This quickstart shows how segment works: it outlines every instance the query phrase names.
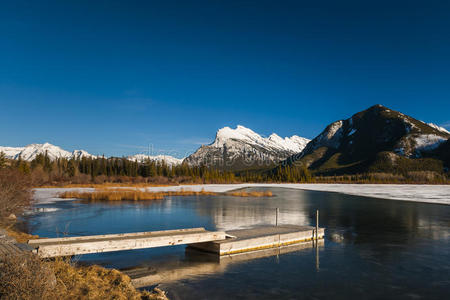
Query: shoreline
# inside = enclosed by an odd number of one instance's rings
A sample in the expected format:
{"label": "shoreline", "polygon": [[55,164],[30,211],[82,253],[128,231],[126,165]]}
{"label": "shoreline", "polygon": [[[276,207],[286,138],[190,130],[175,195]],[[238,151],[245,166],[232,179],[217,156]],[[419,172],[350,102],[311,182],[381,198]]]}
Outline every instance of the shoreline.
{"label": "shoreline", "polygon": [[[285,188],[324,192],[335,192],[350,195],[392,200],[450,205],[450,185],[402,184],[324,184],[320,183],[314,184],[282,183],[243,183],[241,184],[196,184],[165,186],[159,186],[139,187],[139,189],[154,192],[174,192],[183,190],[186,191],[199,192],[203,190],[205,192],[224,193],[245,188]],[[67,191],[93,191],[95,188],[35,188],[33,197],[36,204],[48,204],[63,201],[68,201],[75,200],[70,198],[66,199],[59,198],[57,194]]]}
{"label": "shoreline", "polygon": [[[57,286],[55,282],[63,282],[62,287],[66,284],[71,284],[68,298],[72,298],[73,294],[73,288],[77,291],[88,291],[88,295],[81,294],[80,299],[87,299],[92,295],[104,297],[115,297],[133,299],[168,300],[166,292],[156,287],[150,290],[142,290],[134,286],[130,277],[120,270],[113,268],[106,268],[97,264],[86,266],[80,265],[65,258],[58,258],[50,261],[42,260],[35,254],[24,251],[23,252],[11,254],[0,253],[0,262],[9,269],[16,272],[18,276],[24,271],[19,268],[13,267],[20,262],[20,266],[26,268],[31,260],[35,267],[34,271],[43,272],[42,274],[38,273],[34,276],[41,276],[49,275],[48,280],[53,278],[55,281],[53,288],[61,288],[61,286]],[[3,244],[22,244],[31,239],[39,239],[39,236],[29,234],[16,227],[17,223],[15,219],[8,224],[4,223],[0,224],[0,246]]]}

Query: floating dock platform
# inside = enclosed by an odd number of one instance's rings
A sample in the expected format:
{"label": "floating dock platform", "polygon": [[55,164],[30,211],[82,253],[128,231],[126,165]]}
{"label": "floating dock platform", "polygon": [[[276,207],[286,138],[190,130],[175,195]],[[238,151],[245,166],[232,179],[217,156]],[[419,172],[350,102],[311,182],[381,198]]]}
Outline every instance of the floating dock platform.
{"label": "floating dock platform", "polygon": [[[220,240],[191,244],[188,247],[221,255],[227,255],[240,253],[264,249],[274,248],[284,246],[310,241],[316,239],[316,228],[311,226],[283,225],[277,226],[260,226],[249,229],[234,230],[226,232],[227,236],[226,240]],[[317,236],[318,239],[324,239],[324,228],[319,228]]]}
{"label": "floating dock platform", "polygon": [[28,245],[36,249],[33,251],[40,256],[46,258],[50,257],[67,256],[86,254],[139,249],[168,246],[187,244],[219,240],[224,240],[226,236],[225,232],[215,231],[208,231],[203,228],[191,228],[187,229],[167,230],[162,231],[144,232],[116,234],[87,236],[39,239],[28,241]]}
{"label": "floating dock platform", "polygon": [[310,226],[281,225],[277,226],[260,226],[249,229],[226,231],[208,231],[203,228],[195,228],[146,232],[100,235],[90,236],[54,238],[30,240],[28,244],[39,256],[44,258],[62,256],[69,256],[86,254],[128,250],[188,244],[193,248],[222,255],[226,255],[284,246],[324,238],[324,228],[319,228],[316,236],[316,228]]}

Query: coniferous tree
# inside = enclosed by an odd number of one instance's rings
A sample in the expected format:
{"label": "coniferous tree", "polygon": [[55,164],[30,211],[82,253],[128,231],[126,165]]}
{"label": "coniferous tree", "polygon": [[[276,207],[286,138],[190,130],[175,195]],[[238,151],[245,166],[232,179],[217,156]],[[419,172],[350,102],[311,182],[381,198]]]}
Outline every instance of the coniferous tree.
{"label": "coniferous tree", "polygon": [[77,170],[76,165],[74,160],[70,160],[67,167],[67,172],[70,177],[72,177],[76,176],[77,172]]}
{"label": "coniferous tree", "polygon": [[6,156],[4,152],[0,152],[0,169],[3,168],[7,167],[6,166],[6,162],[7,162]]}

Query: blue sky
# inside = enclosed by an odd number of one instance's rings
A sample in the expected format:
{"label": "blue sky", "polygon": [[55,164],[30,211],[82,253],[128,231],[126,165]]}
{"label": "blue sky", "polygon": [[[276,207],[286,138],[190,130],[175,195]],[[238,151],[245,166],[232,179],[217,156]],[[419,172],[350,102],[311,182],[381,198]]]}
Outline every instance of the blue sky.
{"label": "blue sky", "polygon": [[195,150],[200,144],[212,141],[217,128],[241,124],[265,135],[275,132],[282,136],[298,135],[313,138],[329,123],[379,103],[422,120],[450,127],[450,2],[442,1],[72,1],[1,1],[0,15],[0,145],[13,146],[49,142],[70,150],[81,148],[95,154],[126,155],[145,151],[150,144],[154,153],[168,153],[179,157]]}

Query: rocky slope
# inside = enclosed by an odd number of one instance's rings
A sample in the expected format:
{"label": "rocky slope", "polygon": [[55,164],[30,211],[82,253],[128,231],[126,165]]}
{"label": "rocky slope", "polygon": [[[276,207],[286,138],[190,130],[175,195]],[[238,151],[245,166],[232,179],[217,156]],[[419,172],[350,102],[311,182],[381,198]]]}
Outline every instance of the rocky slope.
{"label": "rocky slope", "polygon": [[[414,164],[413,170],[439,169],[439,162],[445,162],[440,153],[447,144],[450,137],[448,131],[433,124],[428,124],[396,111],[387,108],[381,105],[375,105],[364,111],[357,113],[350,118],[337,121],[327,126],[324,131],[310,142],[301,153],[289,157],[283,164],[307,167],[320,173],[331,174],[364,172],[371,171],[388,171],[400,166],[408,169]],[[422,158],[433,158],[437,161],[427,161]]]}
{"label": "rocky slope", "polygon": [[261,168],[274,165],[280,161],[285,159],[293,154],[301,152],[310,140],[295,135],[291,137],[282,138],[274,133],[266,138],[243,126],[238,125],[236,129],[225,127],[219,130],[216,134],[215,140],[211,144],[202,146],[194,153],[183,160],[190,165],[204,165],[227,170],[241,170],[251,168]]}

